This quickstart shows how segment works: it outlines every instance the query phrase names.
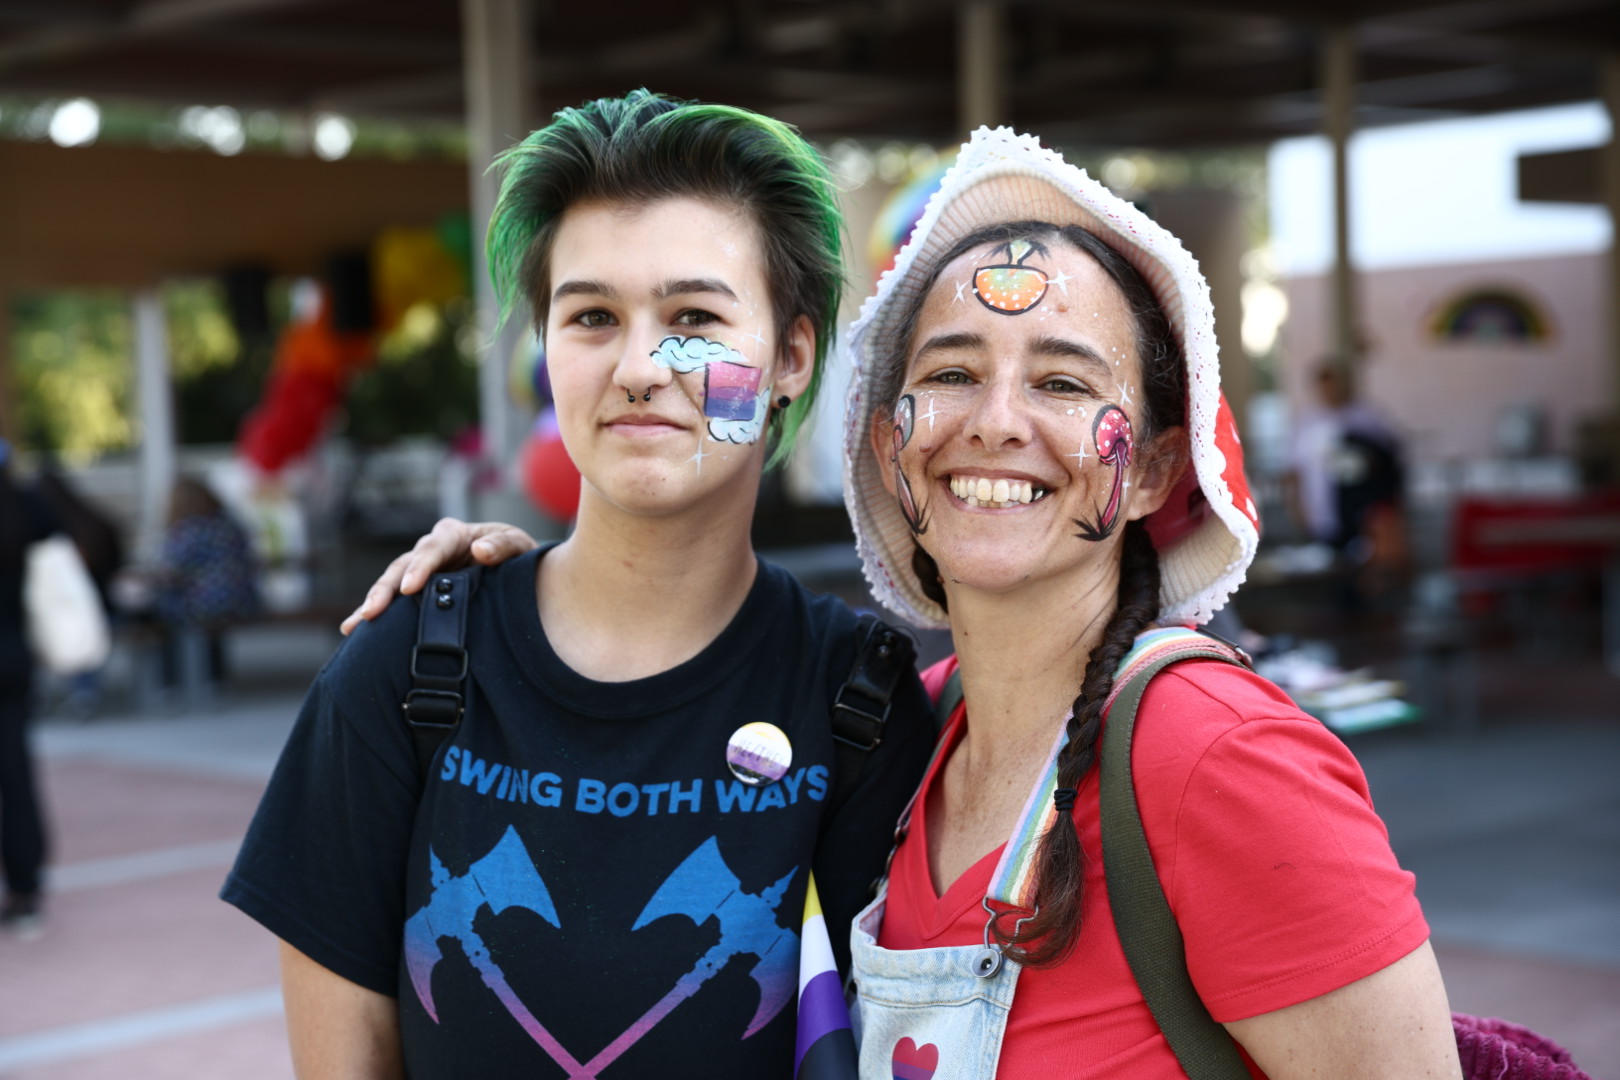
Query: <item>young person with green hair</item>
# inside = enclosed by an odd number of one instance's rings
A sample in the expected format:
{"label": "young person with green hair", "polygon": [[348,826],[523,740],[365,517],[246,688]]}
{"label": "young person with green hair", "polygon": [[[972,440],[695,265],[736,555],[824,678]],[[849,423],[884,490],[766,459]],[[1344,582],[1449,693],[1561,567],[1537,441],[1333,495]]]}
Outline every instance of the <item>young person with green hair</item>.
{"label": "young person with green hair", "polygon": [[315,681],[222,895],[282,938],[283,983],[294,1061],[299,1077],[498,1076],[766,1076],[792,1073],[800,923],[812,869],[832,938],[838,945],[884,863],[892,823],[919,777],[932,740],[925,697],[910,673],[900,681],[882,742],[852,771],[837,772],[830,709],[857,656],[858,619],[837,599],[814,596],[752,552],[749,527],[767,454],[784,455],[814,400],[840,294],[840,217],[824,164],[790,127],[741,109],[678,102],[643,91],[566,110],[500,158],[504,185],[490,225],[488,261],[506,316],[529,304],[543,333],[562,437],[583,478],[577,524],[568,538],[485,572],[466,610],[466,713],[422,776],[400,705],[411,690],[419,605],[398,603],[353,634]]}

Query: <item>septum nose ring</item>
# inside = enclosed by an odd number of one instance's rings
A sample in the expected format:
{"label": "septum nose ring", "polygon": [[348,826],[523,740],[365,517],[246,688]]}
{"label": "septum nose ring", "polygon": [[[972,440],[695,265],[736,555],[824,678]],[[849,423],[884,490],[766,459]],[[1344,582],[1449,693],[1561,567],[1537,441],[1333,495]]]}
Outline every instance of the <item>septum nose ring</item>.
{"label": "septum nose ring", "polygon": [[[653,386],[648,386],[640,399],[644,402],[650,402],[653,390]],[[636,400],[636,395],[631,391],[627,389],[627,401],[633,404]]]}

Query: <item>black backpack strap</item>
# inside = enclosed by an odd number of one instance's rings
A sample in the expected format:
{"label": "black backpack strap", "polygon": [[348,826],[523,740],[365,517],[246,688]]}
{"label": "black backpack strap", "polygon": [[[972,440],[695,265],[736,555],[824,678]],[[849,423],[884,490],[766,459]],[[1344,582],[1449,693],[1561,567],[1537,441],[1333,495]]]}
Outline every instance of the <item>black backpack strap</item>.
{"label": "black backpack strap", "polygon": [[910,637],[870,615],[862,615],[857,626],[857,654],[849,675],[836,694],[831,709],[831,726],[835,749],[833,805],[841,805],[856,788],[869,753],[882,742],[884,726],[888,719],[895,691],[905,674],[914,670],[916,646]]}
{"label": "black backpack strap", "polygon": [[413,688],[406,694],[402,709],[415,746],[419,778],[425,781],[439,747],[454,730],[465,711],[465,682],[469,666],[465,640],[470,600],[477,587],[481,568],[474,567],[458,571],[434,575],[421,599],[418,638],[412,650],[410,666]]}
{"label": "black backpack strap", "polygon": [[1206,658],[1241,664],[1230,653],[1212,644],[1208,650],[1185,651],[1160,659],[1135,675],[1118,694],[1106,718],[1099,764],[1101,828],[1105,878],[1116,931],[1134,977],[1156,1021],[1190,1080],[1246,1080],[1250,1076],[1229,1033],[1209,1015],[1188,974],[1183,939],[1157,876],[1137,805],[1131,768],[1131,745],[1138,708],[1149,681],[1167,666],[1185,659]]}

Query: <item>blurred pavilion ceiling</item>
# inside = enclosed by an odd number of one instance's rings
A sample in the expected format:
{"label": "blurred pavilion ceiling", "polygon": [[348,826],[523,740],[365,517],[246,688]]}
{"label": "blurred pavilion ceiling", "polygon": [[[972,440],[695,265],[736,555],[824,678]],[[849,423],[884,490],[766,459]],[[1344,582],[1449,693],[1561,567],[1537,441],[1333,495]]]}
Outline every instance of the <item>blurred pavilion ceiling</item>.
{"label": "blurred pavilion ceiling", "polygon": [[[1058,143],[1173,147],[1258,142],[1319,129],[1318,50],[1323,26],[1353,19],[1359,26],[1358,124],[1474,114],[1594,98],[1602,54],[1620,50],[1620,4],[1609,0],[1061,0],[1006,0],[1008,122]],[[460,9],[456,0],[0,0],[0,94],[125,97],[180,104],[229,104],[242,108],[317,109],[390,117],[458,118],[463,112]],[[538,114],[640,85],[677,95],[744,105],[796,123],[814,138],[896,138],[943,143],[956,140],[958,8],[948,0],[735,0],[729,3],[536,0],[533,44]]]}

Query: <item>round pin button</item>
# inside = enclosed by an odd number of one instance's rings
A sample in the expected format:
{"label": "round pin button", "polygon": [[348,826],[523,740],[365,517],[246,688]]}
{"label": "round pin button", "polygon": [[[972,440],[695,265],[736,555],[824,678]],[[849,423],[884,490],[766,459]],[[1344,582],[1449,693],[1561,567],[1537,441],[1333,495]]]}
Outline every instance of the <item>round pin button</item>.
{"label": "round pin button", "polygon": [[728,741],[726,760],[731,772],[744,783],[753,786],[768,784],[778,780],[787,772],[792,760],[792,747],[785,733],[775,725],[767,722],[752,722],[737,729]]}

